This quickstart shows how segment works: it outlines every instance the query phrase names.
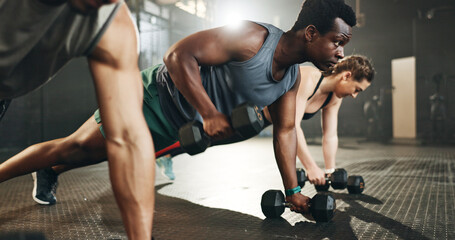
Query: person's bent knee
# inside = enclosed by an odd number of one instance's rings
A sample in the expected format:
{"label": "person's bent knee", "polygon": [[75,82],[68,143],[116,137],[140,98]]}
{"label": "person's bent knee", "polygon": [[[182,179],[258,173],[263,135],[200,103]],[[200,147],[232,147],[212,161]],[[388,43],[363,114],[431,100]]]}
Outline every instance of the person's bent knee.
{"label": "person's bent knee", "polygon": [[74,140],[76,139],[65,139],[62,143],[62,147],[55,150],[57,154],[58,164],[83,164],[96,163],[102,160],[94,156],[100,155],[98,150],[92,146],[89,142],[82,139]]}

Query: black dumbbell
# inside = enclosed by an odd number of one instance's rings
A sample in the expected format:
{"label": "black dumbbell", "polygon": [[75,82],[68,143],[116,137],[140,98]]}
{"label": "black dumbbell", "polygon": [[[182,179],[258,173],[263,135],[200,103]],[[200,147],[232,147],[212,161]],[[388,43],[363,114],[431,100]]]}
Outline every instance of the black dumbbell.
{"label": "black dumbbell", "polygon": [[[318,193],[311,199],[309,203],[309,207],[312,217],[318,222],[328,222],[333,218],[334,212],[336,208],[336,204],[335,200],[333,196],[327,193]],[[261,202],[261,208],[264,215],[269,218],[277,218],[281,216],[285,209],[285,207],[290,207],[290,203],[285,202],[285,197],[283,193],[279,190],[268,190],[262,195]]]}
{"label": "black dumbbell", "polygon": [[[243,138],[249,138],[259,133],[262,129],[264,125],[264,120],[262,114],[256,105],[249,103],[245,103],[236,107],[231,114],[231,123],[233,128],[236,132],[239,135]],[[202,123],[194,121],[183,125],[179,130],[179,138],[181,146],[188,154],[193,155],[203,152],[211,145],[211,141],[204,131]]]}
{"label": "black dumbbell", "polygon": [[343,189],[348,188],[348,192],[352,194],[358,194],[363,192],[364,186],[364,181],[362,177],[360,176],[351,176],[348,178],[346,170],[341,168],[337,168],[328,178],[326,174],[326,184],[324,185],[315,185],[316,190],[319,191],[328,191],[329,187],[332,186],[332,188],[337,189]]}
{"label": "black dumbbell", "polygon": [[328,191],[329,187],[332,186],[332,188],[337,189],[345,189],[347,186],[347,174],[346,170],[341,168],[337,168],[334,172],[330,174],[326,174],[326,184],[324,185],[315,185],[316,190],[319,191]]}
{"label": "black dumbbell", "polygon": [[[334,189],[342,189],[346,188],[347,180],[347,172],[343,169],[336,169],[334,173],[329,177],[326,175],[326,184],[324,185],[315,185],[315,188],[319,191],[326,191],[329,189],[330,183]],[[302,189],[304,187],[305,183],[308,179],[306,175],[305,170],[299,167],[296,171],[298,184]]]}

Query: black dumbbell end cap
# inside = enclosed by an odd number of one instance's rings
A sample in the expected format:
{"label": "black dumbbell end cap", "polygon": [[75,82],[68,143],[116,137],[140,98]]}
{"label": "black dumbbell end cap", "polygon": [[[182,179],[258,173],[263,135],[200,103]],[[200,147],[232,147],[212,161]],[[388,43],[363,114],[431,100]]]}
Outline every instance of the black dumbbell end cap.
{"label": "black dumbbell end cap", "polygon": [[285,209],[284,202],[285,204],[285,198],[283,193],[279,190],[268,190],[262,195],[261,202],[261,208],[264,215],[269,218],[277,218],[281,216]]}
{"label": "black dumbbell end cap", "polygon": [[313,217],[317,222],[328,222],[333,218],[336,207],[336,203],[335,199],[331,194],[325,193],[317,193],[310,201],[310,210]]}
{"label": "black dumbbell end cap", "polygon": [[325,185],[314,185],[317,192],[327,192],[329,190],[330,184],[329,186],[328,182],[327,180]]}
{"label": "black dumbbell end cap", "polygon": [[347,187],[347,183],[348,175],[346,170],[342,168],[337,168],[331,175],[331,185],[333,189],[344,189]]}
{"label": "black dumbbell end cap", "polygon": [[305,182],[308,180],[306,176],[305,170],[302,168],[297,168],[296,171],[298,184],[302,189],[305,185]]}
{"label": "black dumbbell end cap", "polygon": [[247,138],[252,137],[258,134],[263,129],[264,123],[263,115],[262,114],[257,106],[251,103],[246,102],[238,106],[232,111],[231,116],[231,122],[233,127],[242,137]]}
{"label": "black dumbbell end cap", "polygon": [[363,192],[365,185],[364,181],[362,176],[354,175],[353,176],[349,176],[347,185],[348,191],[351,194],[360,194]]}
{"label": "black dumbbell end cap", "polygon": [[204,134],[203,127],[202,123],[198,122],[199,121],[196,121],[188,123],[179,129],[179,137],[181,146],[185,152],[191,155],[194,155],[205,151],[210,144],[210,139]]}

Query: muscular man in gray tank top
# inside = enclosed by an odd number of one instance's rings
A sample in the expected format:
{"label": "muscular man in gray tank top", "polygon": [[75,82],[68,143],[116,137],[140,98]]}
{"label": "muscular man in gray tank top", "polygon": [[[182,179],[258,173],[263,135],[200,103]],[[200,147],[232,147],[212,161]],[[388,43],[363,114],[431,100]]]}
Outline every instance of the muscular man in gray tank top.
{"label": "muscular man in gray tank top", "polygon": [[[214,139],[228,138],[233,132],[227,116],[211,97],[204,87],[204,76],[200,68],[208,66],[221,66],[229,68],[245,65],[236,70],[239,74],[235,75],[231,89],[235,92],[232,97],[235,105],[235,99],[240,98],[252,101],[262,107],[267,106],[274,124],[273,133],[273,140],[275,155],[285,190],[297,189],[296,166],[296,155],[295,106],[300,74],[294,75],[292,71],[299,71],[295,64],[310,61],[321,70],[325,70],[337,63],[340,58],[344,57],[344,45],[351,39],[351,27],[356,24],[355,13],[341,0],[306,0],[303,6],[297,21],[292,29],[282,34],[267,25],[245,22],[241,28],[236,31],[231,31],[227,28],[218,28],[193,34],[177,43],[170,48],[164,58],[164,62],[173,85],[189,104],[201,115],[205,132]],[[292,205],[291,210],[299,212],[308,212],[308,206],[309,198],[296,192],[285,197]],[[256,57],[265,59],[260,61],[265,67],[257,69],[262,69],[262,81],[258,80],[253,76],[256,72]],[[175,103],[182,113],[183,117],[188,117],[182,100]],[[264,85],[267,88],[275,88],[284,90],[281,95],[276,92],[263,90]],[[271,49],[266,57],[262,55],[264,46]],[[170,94],[174,98],[179,98],[170,86]],[[288,80],[289,75],[298,78]],[[292,87],[286,88],[287,83],[291,83]],[[276,45],[270,43],[276,38]],[[244,90],[239,90],[237,86],[242,86]],[[328,16],[323,21],[321,16]],[[261,91],[268,95],[263,97]],[[279,85],[283,80],[284,86]]]}
{"label": "muscular man in gray tank top", "polygon": [[[178,42],[169,49],[164,58],[165,65],[158,70],[146,71],[143,75],[145,93],[156,94],[158,88],[161,107],[153,108],[154,113],[165,114],[168,119],[153,125],[165,124],[173,120],[171,115],[178,117],[173,123],[177,128],[179,124],[199,117],[203,122],[205,132],[215,140],[227,139],[233,134],[227,115],[233,106],[244,101],[251,101],[263,108],[267,106],[271,119],[274,124],[274,145],[275,155],[285,190],[297,189],[296,166],[296,150],[297,146],[295,125],[296,111],[296,94],[299,87],[300,75],[297,64],[310,61],[321,70],[326,70],[344,56],[344,47],[351,39],[351,29],[356,23],[355,15],[352,9],[341,0],[306,0],[295,24],[291,30],[284,32],[270,25],[251,22],[244,22],[242,27],[234,31],[225,26],[196,33]],[[99,130],[94,118],[91,118],[75,133],[65,139],[65,142],[76,143],[69,146],[53,141],[44,144],[52,145],[54,152],[67,152],[75,155],[67,158],[77,162],[77,166],[96,163],[103,160],[105,140]],[[60,160],[55,156],[40,157],[40,154],[33,154],[38,158],[32,158],[30,152],[26,150],[0,165],[0,182],[12,177],[8,176],[2,178],[2,168],[4,164],[14,160],[22,165],[28,165],[31,159],[40,163],[42,168],[69,163]],[[292,204],[291,211],[308,212],[309,198],[296,191],[286,195],[286,201]],[[144,99],[144,105],[156,104],[158,98],[154,94],[152,99]],[[76,147],[85,145],[85,149]]]}

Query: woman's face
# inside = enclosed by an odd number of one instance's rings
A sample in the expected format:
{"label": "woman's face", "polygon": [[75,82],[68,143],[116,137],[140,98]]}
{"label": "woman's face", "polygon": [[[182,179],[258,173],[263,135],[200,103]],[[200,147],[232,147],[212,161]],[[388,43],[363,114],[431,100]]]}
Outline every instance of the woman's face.
{"label": "woman's face", "polygon": [[356,98],[359,92],[365,91],[370,85],[371,83],[368,82],[366,78],[362,79],[360,82],[355,80],[352,76],[351,72],[347,71],[345,71],[341,73],[341,78],[337,83],[335,87],[334,93],[337,97],[342,98],[349,96]]}

